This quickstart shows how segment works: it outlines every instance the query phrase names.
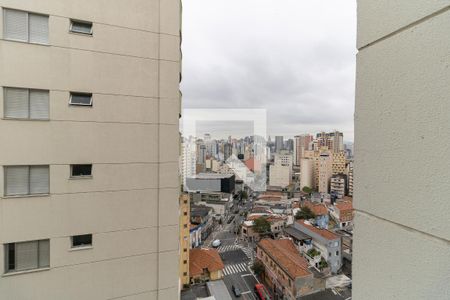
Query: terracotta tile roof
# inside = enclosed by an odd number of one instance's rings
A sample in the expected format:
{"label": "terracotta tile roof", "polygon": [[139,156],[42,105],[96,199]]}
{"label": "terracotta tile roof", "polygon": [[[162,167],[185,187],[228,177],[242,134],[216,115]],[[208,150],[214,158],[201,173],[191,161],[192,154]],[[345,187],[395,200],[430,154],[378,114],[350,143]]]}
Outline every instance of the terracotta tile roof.
{"label": "terracotta tile roof", "polygon": [[264,215],[252,214],[254,215],[249,215],[247,218],[248,221],[253,221],[262,217],[264,218],[271,223],[274,222],[278,221],[282,221],[288,218],[280,215]]}
{"label": "terracotta tile roof", "polygon": [[280,201],[283,196],[283,192],[273,191],[268,191],[259,195],[257,199],[260,200],[265,200]]}
{"label": "terracotta tile roof", "polygon": [[259,196],[257,200],[274,201],[280,201],[282,197],[283,196],[271,195],[263,195]]}
{"label": "terracotta tile roof", "polygon": [[254,169],[255,163],[254,158],[250,158],[250,159],[245,160],[244,163],[246,166],[250,171],[254,171]]}
{"label": "terracotta tile roof", "polygon": [[304,222],[304,220],[297,220],[296,222],[300,224],[302,226],[319,235],[328,240],[334,240],[339,238],[340,237],[336,234],[330,231],[325,229],[321,229],[311,225]]}
{"label": "terracotta tile roof", "polygon": [[285,221],[287,218],[287,216],[273,215],[266,217],[267,221],[269,221],[271,223],[279,221]]}
{"label": "terracotta tile roof", "polygon": [[303,204],[303,206],[308,207],[310,208],[313,213],[317,216],[321,216],[326,215],[328,214],[328,210],[326,206],[322,203],[311,203],[313,202],[306,200]]}
{"label": "terracotta tile roof", "polygon": [[344,211],[349,210],[353,210],[353,207],[352,202],[348,201],[340,201],[335,204],[335,205],[341,212]]}
{"label": "terracotta tile roof", "polygon": [[217,250],[215,249],[201,248],[190,249],[190,253],[189,271],[192,276],[197,276],[202,274],[204,269],[208,269],[209,272],[213,272],[224,269],[224,265],[222,260]]}
{"label": "terracotta tile roof", "polygon": [[277,240],[267,239],[263,239],[258,243],[258,247],[259,247],[271,257],[282,269],[286,271],[291,278],[303,277],[313,275],[308,269],[308,263],[305,258],[301,256],[292,241],[288,239]]}
{"label": "terracotta tile roof", "polygon": [[251,213],[266,213],[270,214],[273,213],[269,208],[260,206],[255,206],[251,211]]}

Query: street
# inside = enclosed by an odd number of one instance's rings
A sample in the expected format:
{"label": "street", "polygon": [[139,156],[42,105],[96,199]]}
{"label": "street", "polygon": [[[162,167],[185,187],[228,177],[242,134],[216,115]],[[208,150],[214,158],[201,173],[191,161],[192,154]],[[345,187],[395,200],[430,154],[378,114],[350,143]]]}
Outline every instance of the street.
{"label": "street", "polygon": [[[220,255],[224,263],[225,267],[223,272],[224,276],[223,280],[230,294],[233,299],[256,300],[258,299],[254,292],[254,287],[258,282],[250,270],[252,263],[252,259],[254,256],[253,251],[254,250],[239,240],[239,235],[234,233],[244,219],[245,218],[239,214],[250,210],[252,205],[250,200],[239,210],[237,214],[232,215],[233,221],[229,224],[226,222],[218,227],[211,235],[212,236],[208,241],[207,245],[211,245],[213,240],[218,239],[221,241],[221,245],[218,249]],[[241,297],[235,297],[231,287],[233,286],[237,287],[241,293]]]}

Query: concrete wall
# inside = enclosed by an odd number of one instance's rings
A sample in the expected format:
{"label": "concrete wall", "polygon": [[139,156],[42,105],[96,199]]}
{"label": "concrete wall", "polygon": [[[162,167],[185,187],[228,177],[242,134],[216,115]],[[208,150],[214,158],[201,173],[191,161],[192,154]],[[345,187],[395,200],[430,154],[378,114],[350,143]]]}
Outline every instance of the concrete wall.
{"label": "concrete wall", "polygon": [[449,61],[450,45],[448,38],[450,34],[450,1],[390,0],[358,0],[358,46],[355,127],[355,184],[354,193],[356,210],[353,261],[353,298],[358,299],[450,299],[450,224],[449,220],[450,206],[448,199],[450,191],[450,161],[448,157],[448,147],[450,143],[449,113],[450,109]]}
{"label": "concrete wall", "polygon": [[[0,119],[0,135],[3,139],[0,154],[0,166],[41,164],[50,165],[50,195],[40,197],[3,197],[3,170],[0,173],[0,298],[13,300],[138,299],[179,299],[179,233],[178,198],[179,190],[178,169],[179,147],[178,119],[180,110],[179,75],[181,68],[180,38],[181,4],[179,0],[137,0],[133,1],[91,0],[80,0],[75,3],[67,0],[0,0],[0,6],[49,15],[49,46],[8,41],[3,38],[3,13],[0,13],[0,87],[9,86],[50,90],[50,119],[46,121],[33,121]],[[25,274],[4,274],[4,244],[38,239],[50,239],[50,270]],[[94,101],[93,107],[77,107],[68,105],[70,91],[92,92]],[[93,163],[92,179],[70,180],[70,164]],[[70,247],[70,237],[74,235],[93,233],[93,249],[73,251]],[[69,33],[70,19],[93,21],[93,36]],[[0,116],[3,117],[3,91],[0,91]]]}
{"label": "concrete wall", "polygon": [[214,179],[200,179],[193,177],[189,177],[191,178],[186,178],[186,189],[191,192],[200,191],[220,192],[221,190],[221,180],[220,178]]}
{"label": "concrete wall", "polygon": [[305,187],[313,188],[314,174],[314,161],[311,159],[301,159],[300,168],[301,168],[300,175],[300,188],[302,189]]}

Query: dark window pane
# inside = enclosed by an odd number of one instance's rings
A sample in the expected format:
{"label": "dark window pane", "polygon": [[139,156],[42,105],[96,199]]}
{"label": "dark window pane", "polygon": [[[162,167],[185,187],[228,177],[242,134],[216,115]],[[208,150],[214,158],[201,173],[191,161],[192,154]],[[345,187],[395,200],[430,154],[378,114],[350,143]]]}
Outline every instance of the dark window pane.
{"label": "dark window pane", "polygon": [[75,105],[92,105],[92,94],[82,93],[71,93],[71,95],[70,104]]}
{"label": "dark window pane", "polygon": [[78,176],[91,176],[92,174],[92,165],[90,164],[85,164],[81,165],[72,165],[71,172],[71,176],[75,177]]}
{"label": "dark window pane", "polygon": [[73,236],[72,239],[72,247],[74,247],[87,246],[92,245],[92,234],[87,234],[85,235],[81,235]]}
{"label": "dark window pane", "polygon": [[11,243],[6,245],[7,259],[7,271],[11,271],[15,270],[15,244],[13,243]]}
{"label": "dark window pane", "polygon": [[92,23],[86,22],[76,21],[72,21],[71,27],[71,31],[73,32],[87,34],[92,34]]}

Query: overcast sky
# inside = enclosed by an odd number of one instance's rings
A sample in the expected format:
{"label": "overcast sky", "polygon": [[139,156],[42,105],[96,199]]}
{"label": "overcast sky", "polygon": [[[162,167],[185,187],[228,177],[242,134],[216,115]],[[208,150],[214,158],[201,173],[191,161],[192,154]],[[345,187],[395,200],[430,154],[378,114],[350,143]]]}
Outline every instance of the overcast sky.
{"label": "overcast sky", "polygon": [[353,141],[354,90],[356,17],[356,5],[354,0],[183,0],[183,79],[182,83],[183,101],[184,108],[267,108],[267,129],[269,135],[293,136],[297,134],[336,130],[343,131],[345,141]]}

